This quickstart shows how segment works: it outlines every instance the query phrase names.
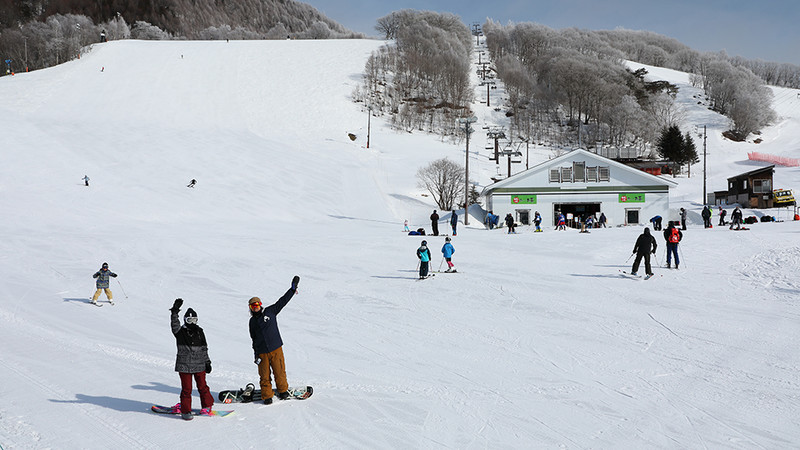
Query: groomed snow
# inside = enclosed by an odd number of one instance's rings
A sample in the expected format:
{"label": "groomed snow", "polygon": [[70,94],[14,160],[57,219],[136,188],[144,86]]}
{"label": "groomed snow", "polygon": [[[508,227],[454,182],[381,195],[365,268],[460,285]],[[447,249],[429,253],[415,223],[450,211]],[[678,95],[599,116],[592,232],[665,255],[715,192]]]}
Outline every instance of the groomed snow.
{"label": "groomed snow", "polygon": [[[800,314],[800,222],[756,223],[745,232],[701,228],[702,164],[692,167],[693,178],[679,178],[671,203],[691,209],[678,271],[662,268],[665,245],[660,235],[654,278],[644,281],[620,277],[641,227],[616,227],[585,234],[521,229],[517,236],[483,229],[476,217],[453,238],[458,272],[416,282],[414,251],[422,239],[401,234],[403,220],[425,228],[434,203],[416,186],[415,171],[444,155],[462,162],[465,150],[429,134],[392,132],[381,117],[371,120],[371,148],[365,149],[367,113],[350,99],[368,56],[381,41],[114,42],[98,45],[80,59],[46,70],[0,78],[3,147],[0,174],[0,445],[4,449],[173,448],[796,448],[800,442]],[[249,298],[278,299],[295,274],[302,276],[300,291],[279,317],[290,384],[315,386],[312,399],[270,405],[214,405],[218,409],[235,409],[233,416],[183,420],[150,412],[151,404],[176,404],[179,388],[168,310],[176,296],[197,311],[207,337],[214,370],[207,378],[213,393],[258,381],[247,327]],[[733,143],[720,137],[728,122],[699,104],[685,74],[649,67],[652,77],[678,83],[688,116],[683,128],[708,125],[708,191],[725,189],[725,178],[766,165],[747,161],[748,150],[800,158],[800,99],[795,90],[775,89],[779,122],[763,131],[763,143]],[[111,285],[117,306],[92,307],[86,300],[95,290],[92,275],[105,260],[119,276]],[[495,172],[476,136],[472,176],[484,187]],[[775,187],[800,189],[800,168],[776,168]],[[428,237],[437,270],[443,237]],[[531,163],[544,161],[552,152],[534,148]],[[483,121],[496,117],[476,102],[475,110]],[[745,211],[745,215],[771,213],[788,220],[787,211]]]}

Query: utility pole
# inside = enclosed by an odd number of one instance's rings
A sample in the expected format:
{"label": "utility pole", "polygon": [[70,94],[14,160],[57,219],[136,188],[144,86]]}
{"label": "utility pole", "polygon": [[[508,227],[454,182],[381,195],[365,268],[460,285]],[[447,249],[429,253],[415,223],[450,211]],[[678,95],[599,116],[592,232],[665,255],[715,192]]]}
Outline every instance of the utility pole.
{"label": "utility pole", "polygon": [[470,192],[469,185],[469,138],[472,131],[471,124],[477,121],[477,117],[474,116],[469,118],[461,118],[457,119],[457,123],[464,125],[466,136],[466,152],[465,175],[465,196],[464,207],[465,211],[464,216],[464,222],[465,226],[468,225],[468,220],[469,214],[468,210],[469,204],[469,196]]}
{"label": "utility pole", "polygon": [[368,128],[367,137],[366,148],[369,149],[370,147],[370,140],[371,122],[371,118],[372,106],[368,106]]}
{"label": "utility pole", "polygon": [[703,205],[706,205],[707,199],[706,183],[707,175],[707,154],[706,150],[707,146],[707,130],[706,125],[704,125],[703,140],[703,171],[704,175],[703,182],[703,197],[702,201]]}

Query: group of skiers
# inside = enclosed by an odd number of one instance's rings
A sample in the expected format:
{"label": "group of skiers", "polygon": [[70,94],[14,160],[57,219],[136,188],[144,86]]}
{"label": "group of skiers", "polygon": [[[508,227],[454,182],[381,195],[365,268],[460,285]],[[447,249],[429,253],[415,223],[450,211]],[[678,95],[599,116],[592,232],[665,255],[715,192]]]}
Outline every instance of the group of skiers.
{"label": "group of skiers", "polygon": [[[211,361],[208,352],[208,346],[203,329],[198,324],[198,315],[194,309],[188,308],[183,316],[183,325],[178,318],[184,300],[177,298],[170,309],[171,329],[176,341],[177,351],[174,371],[178,372],[181,384],[180,402],[172,407],[172,413],[179,414],[185,420],[192,420],[192,395],[193,379],[199,393],[201,404],[200,415],[210,415],[214,402],[206,381],[206,375],[212,371]],[[263,306],[259,297],[253,297],[248,300],[248,305],[251,315],[249,322],[249,332],[254,353],[254,362],[258,367],[262,402],[267,405],[272,404],[274,395],[271,379],[274,376],[278,399],[284,400],[290,397],[284,357],[282,348],[283,344],[277,322],[277,316],[297,292],[300,276],[294,276],[291,282],[291,287],[276,302],[269,306]],[[104,262],[100,270],[94,274],[97,289],[91,301],[94,305],[102,290],[107,297],[113,305],[112,294],[109,288],[109,277],[118,277],[109,268],[108,263]]]}
{"label": "group of skiers", "polygon": [[[438,236],[439,234],[438,224],[440,217],[435,209],[430,217],[432,230],[432,236]],[[457,228],[459,217],[456,211],[452,210],[449,222],[452,230],[452,235],[455,236],[457,235]],[[407,229],[407,223],[406,226]]]}
{"label": "group of skiers", "polygon": [[[419,260],[419,279],[427,278],[429,274],[429,265],[432,258],[431,255],[430,250],[427,245],[427,240],[422,240],[420,247],[416,250],[416,254]],[[455,252],[450,236],[445,237],[445,242],[441,250],[443,257],[443,262],[447,261],[448,268],[444,273],[450,273],[457,272],[452,261],[452,257]]]}
{"label": "group of skiers", "polygon": [[[650,259],[650,255],[656,253],[657,245],[656,239],[650,234],[650,229],[646,227],[643,232],[637,239],[632,252],[636,256],[630,273],[636,277],[641,261],[644,260],[646,275],[653,276]],[[678,245],[682,239],[683,235],[681,230],[677,229],[672,221],[670,221],[667,229],[663,230],[663,235],[667,245],[667,267],[671,268],[672,257],[674,256],[675,262],[675,269],[678,269],[680,262],[678,254]]]}
{"label": "group of skiers", "polygon": [[[740,208],[736,206],[731,214],[731,220],[729,229],[741,230],[743,221],[743,214]],[[703,218],[704,228],[712,228],[711,218],[713,213],[713,209],[706,205],[701,212],[701,217]],[[719,215],[720,217],[718,225],[722,226],[726,225],[725,216],[727,215],[727,211],[720,206],[719,209]]]}

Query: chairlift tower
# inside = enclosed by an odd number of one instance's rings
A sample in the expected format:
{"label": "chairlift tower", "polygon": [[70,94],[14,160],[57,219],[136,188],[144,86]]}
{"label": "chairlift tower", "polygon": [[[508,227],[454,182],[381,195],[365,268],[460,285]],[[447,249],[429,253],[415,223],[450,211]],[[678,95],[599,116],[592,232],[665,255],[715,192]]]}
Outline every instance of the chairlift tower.
{"label": "chairlift tower", "polygon": [[464,221],[465,226],[468,225],[469,209],[469,196],[470,192],[469,185],[469,140],[470,134],[475,130],[470,126],[477,121],[477,117],[473,116],[468,118],[461,118],[457,119],[457,122],[464,127],[466,138],[466,142],[465,182]]}

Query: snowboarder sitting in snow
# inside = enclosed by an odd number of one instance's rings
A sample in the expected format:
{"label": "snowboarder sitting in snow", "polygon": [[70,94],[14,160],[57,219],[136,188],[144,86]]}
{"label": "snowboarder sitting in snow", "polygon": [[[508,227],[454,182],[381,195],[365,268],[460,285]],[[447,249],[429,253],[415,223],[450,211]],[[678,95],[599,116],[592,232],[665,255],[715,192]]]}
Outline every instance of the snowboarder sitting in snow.
{"label": "snowboarder sitting in snow", "polygon": [[427,247],[427,241],[423,240],[420,247],[417,249],[416,254],[420,261],[419,270],[419,278],[422,279],[428,275],[429,265],[431,258],[430,250]]}
{"label": "snowboarder sitting in snow", "polygon": [[635,244],[633,251],[636,257],[633,264],[631,273],[635,276],[637,273],[642,258],[644,257],[646,273],[648,276],[652,276],[650,260],[650,253],[655,254],[656,252],[657,244],[655,238],[650,233],[649,228],[645,228],[643,233],[638,238]]}
{"label": "snowboarder sitting in snow", "polygon": [[283,344],[277,322],[277,316],[297,292],[300,276],[294,276],[290,287],[283,296],[273,304],[267,307],[262,307],[261,300],[257,297],[252,297],[248,303],[251,314],[249,325],[249,331],[254,352],[254,361],[257,365],[260,378],[261,398],[266,405],[272,404],[274,394],[271,381],[271,372],[274,377],[279,399],[284,400],[289,398],[289,385],[287,380],[284,355],[282,348]]}
{"label": "snowboarder sitting in snow", "polygon": [[117,275],[108,269],[108,263],[104,262],[100,270],[92,276],[97,279],[96,284],[96,291],[93,296],[91,302],[95,305],[102,291],[104,291],[110,303],[113,304],[113,295],[109,287],[110,281],[109,277],[117,277]]}
{"label": "snowboarder sitting in snow", "polygon": [[675,263],[675,267],[677,270],[679,266],[678,245],[682,238],[682,232],[675,227],[673,222],[670,220],[668,227],[663,234],[666,241],[667,251],[667,268],[671,268],[671,257],[674,253]]}
{"label": "snowboarder sitting in snow", "polygon": [[179,373],[181,383],[180,402],[173,407],[174,412],[180,412],[183,420],[192,420],[192,379],[194,378],[201,401],[201,415],[210,415],[214,401],[206,382],[206,374],[212,371],[211,363],[208,353],[206,337],[202,328],[197,325],[198,318],[196,313],[191,307],[185,312],[183,325],[179,322],[178,314],[183,303],[183,299],[177,298],[170,310],[171,314],[171,328],[176,340],[177,352],[175,367],[175,371]]}
{"label": "snowboarder sitting in snow", "polygon": [[442,248],[442,252],[446,262],[447,262],[448,268],[446,271],[447,273],[456,272],[454,265],[451,260],[453,255],[455,251],[453,246],[452,246],[450,237],[446,237],[444,246]]}

